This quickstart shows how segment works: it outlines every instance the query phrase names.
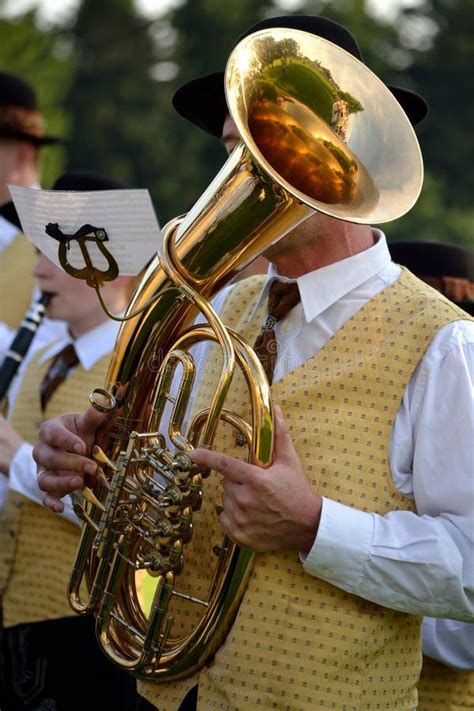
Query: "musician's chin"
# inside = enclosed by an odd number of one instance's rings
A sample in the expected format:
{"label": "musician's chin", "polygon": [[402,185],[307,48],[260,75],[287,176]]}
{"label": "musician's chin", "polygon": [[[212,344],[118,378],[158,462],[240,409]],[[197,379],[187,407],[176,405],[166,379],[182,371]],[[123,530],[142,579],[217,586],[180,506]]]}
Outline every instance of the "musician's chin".
{"label": "musician's chin", "polygon": [[58,294],[51,293],[51,299],[46,310],[46,315],[51,319],[59,319],[62,317],[58,314],[58,302],[60,304],[60,300],[58,301]]}

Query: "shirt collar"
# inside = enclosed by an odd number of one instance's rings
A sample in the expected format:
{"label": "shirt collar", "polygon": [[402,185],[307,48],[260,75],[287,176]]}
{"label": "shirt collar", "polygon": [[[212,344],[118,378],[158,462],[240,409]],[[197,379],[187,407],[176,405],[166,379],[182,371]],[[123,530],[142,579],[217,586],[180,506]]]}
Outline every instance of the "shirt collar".
{"label": "shirt collar", "polygon": [[6,248],[20,232],[17,226],[12,224],[2,216],[0,216],[0,251]]}
{"label": "shirt collar", "polygon": [[112,320],[107,320],[76,339],[72,339],[70,336],[56,342],[48,348],[40,358],[40,362],[43,363],[56,355],[69,343],[73,343],[81,366],[85,371],[89,371],[98,361],[112,350],[115,342],[120,325],[120,323]]}
{"label": "shirt collar", "polygon": [[290,278],[280,275],[274,266],[270,264],[262,291],[255,307],[254,312],[259,308],[267,297],[271,283],[276,280],[288,283],[297,283],[300,293],[302,306],[305,318],[308,323],[347,294],[368,280],[374,277],[390,263],[391,259],[385,236],[379,229],[372,228],[375,240],[374,244],[364,251],[326,266],[304,274],[297,278]]}

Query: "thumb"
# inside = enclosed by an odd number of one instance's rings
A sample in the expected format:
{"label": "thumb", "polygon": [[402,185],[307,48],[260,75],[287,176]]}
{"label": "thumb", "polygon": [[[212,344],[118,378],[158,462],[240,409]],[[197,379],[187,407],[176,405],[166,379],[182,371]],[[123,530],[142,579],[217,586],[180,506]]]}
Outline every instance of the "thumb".
{"label": "thumb", "polygon": [[97,431],[110,417],[111,414],[99,412],[95,407],[90,407],[80,416],[80,420],[78,424],[78,432],[90,449],[95,440]]}
{"label": "thumb", "polygon": [[280,459],[289,460],[293,456],[295,451],[290,431],[284,419],[280,406],[276,405],[274,409],[275,433],[275,460]]}
{"label": "thumb", "polygon": [[87,436],[89,434],[93,434],[106,420],[109,415],[105,413],[99,411],[95,408],[91,406],[84,413],[81,417],[80,428],[82,434]]}

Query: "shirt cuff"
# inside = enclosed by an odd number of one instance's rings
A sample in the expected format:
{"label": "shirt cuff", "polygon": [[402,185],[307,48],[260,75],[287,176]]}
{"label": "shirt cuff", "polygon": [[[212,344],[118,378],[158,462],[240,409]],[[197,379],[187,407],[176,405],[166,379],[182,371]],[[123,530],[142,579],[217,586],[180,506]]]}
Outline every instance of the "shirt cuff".
{"label": "shirt cuff", "polygon": [[29,498],[37,503],[41,503],[41,493],[36,482],[36,466],[32,457],[33,446],[27,442],[23,442],[16,452],[11,462],[9,470],[9,487],[19,493]]}
{"label": "shirt cuff", "polygon": [[370,550],[373,533],[374,523],[372,514],[357,510],[329,499],[323,497],[322,511],[317,535],[314,544],[303,562],[303,566],[306,572],[325,581],[349,591],[356,591],[361,580],[365,577],[364,572],[370,556]]}
{"label": "shirt cuff", "polygon": [[[39,488],[37,483],[36,466],[32,456],[33,446],[25,441],[19,448],[12,460],[9,470],[9,488],[21,494],[40,506],[43,506],[43,493]],[[77,526],[82,526],[82,522],[74,513],[70,499],[68,497],[63,500],[64,506],[64,511],[60,514],[54,514],[61,516],[70,522]]]}

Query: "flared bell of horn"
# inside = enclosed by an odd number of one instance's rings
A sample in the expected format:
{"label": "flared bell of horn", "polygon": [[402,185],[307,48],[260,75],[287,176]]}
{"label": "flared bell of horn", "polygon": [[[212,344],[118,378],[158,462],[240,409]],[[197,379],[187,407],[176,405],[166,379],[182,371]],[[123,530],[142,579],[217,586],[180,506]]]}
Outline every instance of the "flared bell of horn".
{"label": "flared bell of horn", "polygon": [[423,179],[423,165],[418,141],[409,120],[398,102],[382,81],[361,62],[334,44],[305,32],[279,28],[273,28],[255,33],[243,39],[235,48],[228,61],[225,82],[227,104],[243,141],[254,159],[269,177],[309,207],[337,218],[358,223],[380,223],[394,220],[409,211],[419,196]]}

